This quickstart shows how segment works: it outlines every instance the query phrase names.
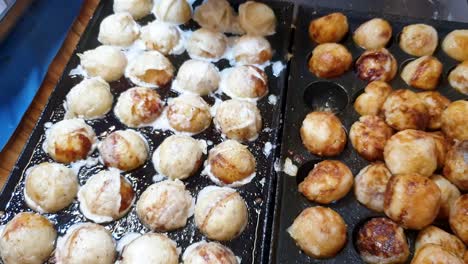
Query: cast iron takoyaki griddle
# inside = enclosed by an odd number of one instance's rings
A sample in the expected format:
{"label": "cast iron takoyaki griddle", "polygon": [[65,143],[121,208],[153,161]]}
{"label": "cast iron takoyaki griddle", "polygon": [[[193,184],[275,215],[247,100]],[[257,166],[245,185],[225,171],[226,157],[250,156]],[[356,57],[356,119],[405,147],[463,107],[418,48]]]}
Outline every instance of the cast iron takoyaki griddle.
{"label": "cast iron takoyaki griddle", "polygon": [[[449,32],[455,29],[468,28],[468,24],[453,22],[409,18],[382,14],[366,13],[333,9],[305,7],[301,6],[298,12],[293,42],[292,59],[290,63],[290,77],[284,117],[284,127],[282,140],[281,161],[289,158],[298,166],[299,170],[296,178],[281,172],[277,190],[277,200],[275,214],[274,235],[272,239],[272,262],[280,264],[307,263],[362,263],[354,244],[355,234],[361,224],[373,216],[384,215],[373,212],[357,202],[352,189],[345,197],[334,203],[327,205],[338,212],[344,219],[348,227],[347,237],[347,243],[342,251],[333,258],[321,260],[310,258],[298,248],[286,230],[303,209],[317,204],[310,202],[298,192],[298,184],[304,179],[315,164],[327,158],[322,158],[309,153],[302,143],[299,130],[306,115],[311,111],[328,108],[333,110],[342,122],[347,133],[354,122],[358,120],[359,115],[353,108],[354,99],[362,92],[367,83],[359,79],[356,75],[353,68],[340,77],[331,79],[320,79],[308,71],[308,60],[313,49],[317,45],[308,37],[308,27],[311,20],[333,12],[342,12],[347,16],[349,25],[349,33],[341,43],[347,47],[353,56],[353,63],[365,51],[355,45],[352,39],[352,32],[362,23],[372,18],[381,17],[389,21],[393,29],[393,36],[387,48],[397,58],[399,70],[395,78],[390,83],[394,89],[409,88],[400,77],[401,69],[412,57],[404,52],[399,48],[398,41],[399,34],[404,26],[415,23],[425,23],[433,26],[437,29],[439,37],[439,46],[434,54],[443,64],[443,75],[437,90],[445,96],[452,100],[467,98],[451,88],[447,80],[448,72],[459,63],[449,57],[441,50],[440,43]],[[346,148],[339,156],[328,158],[342,161],[349,166],[354,176],[369,163],[358,155],[349,141]],[[406,231],[413,252],[416,232],[412,231]]]}
{"label": "cast iron takoyaki griddle", "polygon": [[[269,78],[269,95],[274,94],[278,99],[275,104],[269,102],[267,95],[257,103],[262,115],[264,125],[258,139],[248,143],[248,147],[256,157],[257,163],[256,176],[253,181],[237,189],[248,205],[249,222],[244,232],[237,238],[224,244],[231,248],[235,254],[241,258],[243,263],[266,263],[268,256],[271,230],[276,179],[274,168],[275,154],[274,149],[268,156],[263,153],[265,143],[270,141],[274,147],[279,143],[278,136],[283,98],[288,73],[286,67],[279,76],[274,78],[271,67],[267,67],[266,72]],[[7,182],[0,197],[0,208],[5,214],[0,217],[0,224],[5,224],[18,213],[24,211],[31,211],[26,205],[23,198],[24,174],[28,168],[39,163],[53,160],[44,153],[41,146],[44,140],[45,125],[63,120],[64,114],[63,102],[70,89],[82,80],[81,76],[73,77],[69,76],[70,71],[78,66],[79,60],[76,54],[95,48],[100,45],[97,38],[101,21],[113,12],[113,1],[101,1],[87,27],[61,78],[52,94],[46,107]],[[280,60],[286,65],[291,33],[291,28],[294,4],[270,1],[266,3],[273,9],[278,19],[277,33],[268,38],[274,51],[272,62]],[[59,235],[63,235],[69,226],[78,222],[87,221],[79,210],[77,200],[71,206],[55,214],[45,214],[56,225]],[[127,233],[149,231],[138,221],[134,205],[129,214],[119,220],[104,225],[112,231],[114,237],[118,239]],[[133,184],[138,199],[142,192],[153,182],[152,178],[157,173],[149,159],[144,166],[123,175]],[[182,252],[192,243],[205,239],[195,226],[193,217],[191,217],[186,227],[168,233],[169,237],[176,241]],[[115,130],[127,128],[117,120],[112,111],[105,118],[86,122],[93,127],[99,139],[103,139],[106,135]],[[138,129],[148,141],[151,155],[159,144],[173,132],[162,132],[148,127]],[[209,185],[215,185],[209,179],[199,173],[184,181],[192,195],[196,197],[200,189]],[[212,126],[194,138],[205,139],[215,144],[207,146],[209,149],[222,141],[220,133]],[[134,86],[123,76],[119,81],[110,83],[115,103],[120,93]],[[82,186],[92,174],[105,168],[100,162],[98,165],[82,168],[79,173],[79,182]],[[186,53],[169,57],[176,69],[190,57]],[[164,99],[177,96],[169,87],[156,89]],[[221,60],[216,64],[220,70],[230,66],[227,60]],[[155,16],[151,15],[137,22],[143,25],[153,20]],[[192,20],[188,25],[181,27],[185,29],[195,29],[199,27]],[[243,1],[230,1],[235,8]],[[213,104],[215,98],[205,97],[208,103]],[[95,151],[91,156],[96,158],[99,152]],[[202,2],[197,0],[196,6]],[[224,95],[223,100],[229,98]]]}

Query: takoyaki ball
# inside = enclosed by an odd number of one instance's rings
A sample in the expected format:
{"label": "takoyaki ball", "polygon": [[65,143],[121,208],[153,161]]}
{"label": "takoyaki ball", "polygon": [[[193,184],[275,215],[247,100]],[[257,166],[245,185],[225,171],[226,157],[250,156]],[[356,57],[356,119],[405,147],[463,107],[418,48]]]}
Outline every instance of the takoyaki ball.
{"label": "takoyaki ball", "polygon": [[225,93],[232,98],[260,98],[264,96],[268,93],[268,78],[265,72],[259,68],[255,66],[251,65],[242,65],[244,66],[239,66],[228,69],[226,74],[222,78],[220,85]]}
{"label": "takoyaki ball", "polygon": [[55,242],[57,235],[56,231],[52,223],[46,218],[38,214],[26,212],[22,213],[19,213],[11,220],[6,224],[0,233],[0,254],[1,258],[5,264],[40,264],[46,262],[49,258],[54,248]]}
{"label": "takoyaki ball", "polygon": [[144,164],[148,156],[148,147],[146,141],[141,134],[132,130],[118,130],[110,134],[100,143],[98,147],[100,155],[105,165],[109,167],[113,167],[125,171],[130,171]]}
{"label": "takoyaki ball", "polygon": [[368,208],[377,212],[383,212],[384,208],[384,196],[387,184],[392,175],[384,163],[380,162],[376,162],[378,163],[373,163],[365,167],[359,172],[355,178],[354,191],[357,200],[362,204]]}
{"label": "takoyaki ball", "polygon": [[445,163],[447,151],[449,150],[450,144],[448,140],[447,140],[442,132],[438,131],[434,132],[427,132],[426,134],[433,138],[435,143],[436,149],[437,164],[437,168],[443,168]]}
{"label": "takoyaki ball", "polygon": [[383,152],[385,145],[387,141],[393,134],[393,129],[385,123],[383,119],[377,116],[362,116],[352,125],[349,133],[349,137],[352,144],[355,150],[364,158],[369,161],[382,160],[383,158]]}
{"label": "takoyaki ball", "polygon": [[228,138],[243,141],[253,140],[256,139],[262,127],[262,119],[260,111],[255,104],[249,102],[236,99],[232,99],[224,101],[217,107],[214,119],[214,123],[219,130]]}
{"label": "takoyaki ball", "polygon": [[215,242],[210,242],[200,241],[189,246],[185,251],[182,257],[183,264],[214,264],[218,263],[225,264],[239,264],[238,260],[232,251],[227,247],[219,243]]}
{"label": "takoyaki ball", "polygon": [[100,225],[91,223],[79,223],[70,227],[67,231],[64,237],[59,237],[57,244],[57,248],[55,252],[56,263],[68,263],[107,264],[114,263],[116,257],[115,242],[111,234],[107,229]]}
{"label": "takoyaki ball", "polygon": [[468,191],[468,162],[467,158],[468,152],[468,141],[463,141],[459,142],[456,142],[449,150],[446,156],[445,165],[443,171],[443,175],[450,181],[457,186],[460,190],[464,191]]}
{"label": "takoyaki ball", "polygon": [[176,26],[166,23],[158,21],[154,21],[141,28],[141,38],[145,44],[146,48],[152,50],[156,50],[160,52],[165,55],[173,53],[178,46],[181,40],[181,37],[179,31]]}
{"label": "takoyaki ball", "polygon": [[112,46],[102,45],[95,49],[86,51],[83,53],[77,55],[80,59],[81,65],[86,71],[89,76],[94,77],[100,77],[108,82],[115,81],[119,79],[123,76],[125,69],[127,65],[127,59],[124,53],[117,47]]}
{"label": "takoyaki ball", "polygon": [[335,12],[319,18],[312,20],[309,25],[308,32],[311,39],[316,42],[320,44],[325,43],[336,42],[340,42],[344,37],[347,33],[349,28],[347,18],[344,14],[339,12]]}
{"label": "takoyaki ball", "polygon": [[465,113],[468,113],[468,101],[464,100],[460,100],[453,102],[442,112],[441,121],[441,128],[445,135],[447,135],[450,139],[454,139],[462,141],[468,140],[468,115]]}
{"label": "takoyaki ball", "polygon": [[113,7],[114,13],[126,12],[130,13],[133,17],[135,19],[139,19],[146,16],[150,14],[153,7],[153,1],[151,0],[114,0],[114,4]]}
{"label": "takoyaki ball", "polygon": [[388,21],[380,18],[374,18],[360,25],[355,31],[353,35],[353,39],[356,44],[361,47],[365,49],[377,49],[385,47],[389,41],[392,35],[392,28]]}
{"label": "takoyaki ball", "polygon": [[85,217],[97,223],[104,223],[119,219],[127,213],[133,204],[135,196],[131,183],[122,176],[120,174],[118,170],[113,169],[108,171],[102,171],[92,176],[87,180],[86,184],[81,187],[78,193],[78,200],[80,203],[80,209]]}
{"label": "takoyaki ball", "polygon": [[365,263],[380,264],[389,263],[405,263],[409,255],[409,247],[403,228],[398,225],[390,219],[383,217],[379,217],[377,218],[373,218],[365,223],[358,231],[356,244],[361,258],[363,259]]}
{"label": "takoyaki ball", "polygon": [[423,102],[428,112],[429,116],[429,122],[427,128],[431,130],[436,130],[441,128],[441,116],[443,111],[448,107],[451,102],[449,99],[442,95],[438,92],[434,91],[423,92],[417,93],[417,95]]}
{"label": "takoyaki ball", "polygon": [[53,124],[46,132],[46,139],[43,147],[46,153],[50,155],[55,161],[63,163],[70,163],[79,160],[85,159],[93,149],[97,139],[95,133],[92,128],[81,119],[66,119]]}
{"label": "takoyaki ball", "polygon": [[298,189],[306,198],[312,201],[323,204],[328,204],[338,200],[345,196],[350,190],[353,184],[353,175],[349,168],[342,162],[335,160],[325,160],[315,165],[313,169],[308,174],[304,181],[299,184]]}
{"label": "takoyaki ball", "polygon": [[437,47],[438,43],[438,34],[435,28],[429,25],[425,24],[413,24],[404,27],[400,35],[399,45],[402,50],[407,53],[414,56],[429,56],[433,54]]}
{"label": "takoyaki ball", "polygon": [[200,5],[195,9],[194,15],[193,19],[203,28],[207,28],[216,31],[222,32],[233,33],[238,34],[243,33],[239,23],[238,18],[234,10],[230,4],[227,0],[206,0]]}
{"label": "takoyaki ball", "polygon": [[355,67],[359,78],[365,81],[371,82],[372,81],[383,81],[388,82],[392,80],[395,76],[397,72],[397,62],[393,55],[385,48],[374,50],[367,50],[357,59]]}
{"label": "takoyaki ball", "polygon": [[443,67],[441,62],[437,58],[430,56],[423,56],[408,63],[403,69],[401,74],[401,78],[410,86],[424,90],[434,90],[437,86],[439,82],[442,72]]}
{"label": "takoyaki ball", "polygon": [[415,173],[409,174],[399,174],[391,177],[387,185],[384,201],[384,211],[387,216],[403,227],[409,229],[414,229],[419,230],[431,224],[437,217],[441,201],[441,193],[439,188],[433,181],[428,178]]}
{"label": "takoyaki ball", "polygon": [[357,97],[354,103],[354,109],[361,115],[379,115],[381,111],[383,104],[388,96],[392,91],[392,87],[388,83],[381,81],[373,81],[368,84],[365,88],[363,93]]}
{"label": "takoyaki ball", "polygon": [[445,38],[442,43],[442,48],[447,55],[456,60],[460,61],[464,61],[468,60],[468,29],[461,30],[455,30],[449,33]]}
{"label": "takoyaki ball", "polygon": [[465,95],[468,95],[468,60],[459,64],[456,68],[451,71],[448,77],[449,82],[452,87],[459,92]]}
{"label": "takoyaki ball", "polygon": [[134,83],[141,86],[150,87],[159,87],[167,85],[171,81],[173,77],[174,72],[174,68],[169,59],[159,52],[154,50],[152,51],[146,51],[141,53],[134,58],[129,64],[126,70],[126,74],[130,79]]}
{"label": "takoyaki ball", "polygon": [[460,258],[442,246],[434,244],[426,244],[419,249],[414,256],[410,264],[430,264],[434,263],[441,264],[462,264],[465,262]]}
{"label": "takoyaki ball", "polygon": [[317,46],[314,49],[308,63],[309,70],[318,77],[325,78],[331,78],[340,76],[350,68],[352,61],[352,57],[351,53],[347,50],[345,46],[335,43],[325,43]]}
{"label": "takoyaki ball", "polygon": [[244,35],[236,40],[233,48],[233,52],[234,58],[236,62],[244,65],[249,64],[263,64],[272,59],[272,51],[271,46],[268,40],[263,37],[257,36],[248,35]]}
{"label": "takoyaki ball", "polygon": [[385,119],[385,121],[388,125],[397,130],[413,129],[424,130],[428,126],[430,118],[429,112],[423,100],[415,93],[407,89],[402,89],[392,92],[386,99],[382,107],[382,113]]}
{"label": "takoyaki ball", "polygon": [[192,13],[192,9],[189,3],[185,0],[160,0],[156,2],[154,11],[156,16],[158,20],[171,23],[178,24],[183,24],[187,22],[191,19]]}
{"label": "takoyaki ball", "polygon": [[247,146],[241,144],[233,140],[226,140],[213,148],[209,151],[208,160],[211,172],[216,178],[224,184],[231,184],[241,182],[254,174],[256,170],[256,160],[252,153],[248,150]]}
{"label": "takoyaki ball", "polygon": [[319,206],[307,208],[301,212],[287,231],[294,240],[298,247],[304,251],[308,255],[315,258],[329,258],[334,256],[343,248],[346,243],[347,231],[347,227],[342,217],[332,209]]}
{"label": "takoyaki ball", "polygon": [[142,263],[165,264],[179,264],[179,254],[176,242],[167,237],[165,234],[151,233],[147,233],[132,241],[126,246],[123,249],[121,257],[120,264],[137,264]]}
{"label": "takoyaki ball", "polygon": [[147,227],[153,231],[158,231],[165,232],[184,227],[186,225],[192,206],[192,197],[189,191],[187,191],[184,184],[178,180],[167,180],[153,184],[148,187],[142,194],[136,205],[137,214],[142,223]]}
{"label": "takoyaki ball", "polygon": [[179,69],[175,82],[178,89],[189,92],[197,94],[203,96],[215,91],[218,87],[220,80],[220,75],[218,70],[215,65],[211,63],[203,61],[197,60],[188,60],[183,63]]}
{"label": "takoyaki ball", "polygon": [[204,59],[212,59],[216,60],[222,57],[227,47],[227,39],[225,35],[221,33],[204,28],[200,28],[192,33],[186,45],[187,52],[191,58],[195,59],[199,58]]}
{"label": "takoyaki ball", "polygon": [[210,107],[199,95],[187,94],[183,94],[178,97],[170,101],[168,105],[167,117],[171,127],[178,131],[184,132],[195,133],[199,133],[201,132],[210,126],[212,117],[210,111]]}
{"label": "takoyaki ball", "polygon": [[67,111],[66,116],[71,118],[76,117],[87,119],[93,119],[101,117],[108,113],[112,107],[113,99],[109,84],[100,77],[93,77],[95,78],[85,79],[78,84],[74,86],[66,96],[65,106]]}
{"label": "takoyaki ball", "polygon": [[239,6],[239,22],[241,27],[247,34],[254,35],[262,36],[273,35],[275,32],[277,20],[274,11],[266,4],[254,1],[247,1]]}
{"label": "takoyaki ball", "polygon": [[248,212],[246,204],[244,200],[233,188],[209,186],[203,189],[199,192],[195,208],[195,222],[199,230],[207,237],[212,240],[225,241],[232,240],[243,232],[248,222]]}
{"label": "takoyaki ball", "polygon": [[114,112],[117,118],[124,124],[129,127],[138,127],[153,122],[160,116],[163,109],[163,102],[157,92],[152,89],[144,87],[135,87],[129,89],[122,93],[120,95],[114,109]]}
{"label": "takoyaki ball", "polygon": [[429,177],[433,174],[437,167],[437,152],[435,140],[425,132],[416,130],[409,129],[407,130],[401,131],[392,136],[387,142],[384,149],[384,159],[387,166],[392,173],[393,174],[398,174],[417,173],[422,176]]}
{"label": "takoyaki ball", "polygon": [[99,31],[98,40],[101,43],[107,45],[124,46],[128,46],[132,44],[138,37],[140,32],[139,26],[133,19],[130,13],[117,13],[106,17],[101,22]]}
{"label": "takoyaki ball", "polygon": [[450,211],[449,220],[450,226],[453,232],[467,245],[468,243],[468,194],[465,194],[457,198]]}
{"label": "takoyaki ball", "polygon": [[31,168],[26,171],[26,175],[24,193],[25,200],[27,205],[34,210],[40,213],[52,213],[61,210],[71,204],[76,196],[79,186],[76,174],[69,168],[61,164],[44,162]]}
{"label": "takoyaki ball", "polygon": [[465,264],[468,263],[468,250],[466,250],[464,256],[464,258],[463,259]]}
{"label": "takoyaki ball", "polygon": [[416,252],[421,249],[424,245],[431,244],[442,246],[446,250],[452,253],[461,258],[463,258],[465,251],[465,246],[463,242],[457,237],[435,226],[429,226],[424,229],[420,231],[417,237],[415,245],[415,250]]}
{"label": "takoyaki ball", "polygon": [[448,219],[451,207],[452,207],[455,201],[461,194],[457,187],[445,178],[439,175],[433,175],[430,179],[437,184],[441,192],[441,204],[438,216],[438,218],[443,219]]}
{"label": "takoyaki ball", "polygon": [[304,119],[300,130],[300,134],[304,145],[311,153],[321,156],[335,156],[342,152],[346,144],[347,139],[345,131],[340,120],[331,112],[311,112]]}

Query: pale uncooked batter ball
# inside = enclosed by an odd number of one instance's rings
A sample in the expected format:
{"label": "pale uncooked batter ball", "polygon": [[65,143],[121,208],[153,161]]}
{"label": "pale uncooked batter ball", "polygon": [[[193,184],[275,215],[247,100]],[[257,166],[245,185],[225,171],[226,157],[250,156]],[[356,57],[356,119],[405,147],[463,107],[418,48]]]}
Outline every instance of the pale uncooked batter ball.
{"label": "pale uncooked batter ball", "polygon": [[185,251],[182,257],[183,264],[239,264],[240,262],[231,250],[227,247],[221,244],[216,242],[211,242],[201,241],[193,244],[188,247]]}
{"label": "pale uncooked batter ball", "polygon": [[194,19],[201,27],[210,29],[215,31],[231,33],[240,34],[244,32],[240,27],[238,19],[235,12],[227,0],[206,0],[199,6],[195,10],[194,15]]}
{"label": "pale uncooked batter ball", "polygon": [[451,252],[447,250],[444,246],[433,244],[426,244],[419,249],[414,256],[411,262],[413,264],[441,263],[460,264],[466,263],[460,258]]}
{"label": "pale uncooked batter ball", "polygon": [[214,123],[219,130],[229,138],[242,141],[252,140],[256,139],[262,127],[262,119],[260,111],[255,104],[237,99],[230,99],[232,100],[227,100],[218,105],[216,110],[216,114],[214,118]]}
{"label": "pale uncooked batter ball", "polygon": [[465,251],[465,246],[463,242],[457,237],[435,226],[429,226],[424,229],[420,231],[417,237],[415,245],[415,252],[419,251],[424,245],[431,244],[439,245],[443,247],[447,250],[458,256],[459,258],[463,258]]}
{"label": "pale uncooked batter ball", "polygon": [[100,225],[91,223],[77,223],[70,227],[64,236],[58,239],[57,246],[55,253],[56,263],[66,263],[75,264],[79,263],[96,264],[110,264],[114,263],[116,257],[115,242],[111,234],[107,229]]}
{"label": "pale uncooked batter ball", "polygon": [[444,133],[451,139],[456,139],[461,141],[468,140],[468,101],[464,100],[460,100],[453,102],[442,112],[441,121],[441,128]]}
{"label": "pale uncooked batter ball", "polygon": [[78,117],[86,119],[93,119],[101,117],[108,113],[112,107],[113,101],[113,96],[110,90],[109,84],[100,77],[93,77],[95,78],[85,79],[73,87],[67,95],[65,104],[67,113],[66,112],[67,117]]}
{"label": "pale uncooked batter ball", "polygon": [[430,179],[435,183],[437,184],[441,192],[441,206],[439,211],[438,218],[443,219],[447,219],[449,215],[451,208],[453,205],[455,201],[461,194],[457,187],[444,177],[439,175],[433,175]]}
{"label": "pale uncooked batter ball", "polygon": [[185,0],[160,0],[156,2],[155,10],[155,14],[158,20],[171,23],[178,24],[183,24],[190,20],[192,15],[192,9],[189,3]]}
{"label": "pale uncooked batter ball", "polygon": [[70,163],[75,161],[84,159],[93,151],[96,140],[96,135],[92,128],[81,119],[66,119],[53,124],[46,132],[46,139],[43,146],[44,151],[52,157],[55,161],[63,163]]}
{"label": "pale uncooked batter ball", "polygon": [[107,171],[102,171],[90,177],[80,189],[78,193],[78,200],[80,203],[80,209],[85,217],[97,223],[101,223],[110,222],[118,219],[124,216],[132,206],[135,199],[135,195],[130,182],[120,175],[119,171],[114,169]]}
{"label": "pale uncooked batter ball", "polygon": [[119,79],[123,76],[125,69],[127,65],[127,59],[124,53],[117,47],[102,45],[95,49],[86,51],[82,54],[78,54],[81,62],[81,65],[86,71],[89,76],[95,77],[99,76],[108,82],[115,81]]}
{"label": "pale uncooked batter ball", "polygon": [[53,225],[48,219],[38,214],[26,212],[17,214],[13,219],[6,224],[0,233],[0,254],[1,258],[5,264],[41,264],[47,261],[53,251],[57,234]]}
{"label": "pale uncooked batter ball", "polygon": [[248,64],[263,64],[272,59],[272,49],[270,44],[268,40],[263,37],[247,35],[243,35],[243,36],[236,40],[233,48],[233,52],[234,58],[237,63],[245,65]]}
{"label": "pale uncooked batter ball", "polygon": [[388,96],[392,91],[392,87],[388,83],[381,81],[373,81],[368,84],[365,88],[363,93],[357,97],[354,103],[354,109],[361,115],[379,115],[382,107],[385,101]]}
{"label": "pale uncooked batter ball", "polygon": [[139,19],[146,16],[150,14],[153,7],[153,0],[114,0],[114,2],[113,9],[115,13],[123,12],[127,12],[131,14],[132,15],[134,19]]}
{"label": "pale uncooked batter ball", "polygon": [[145,51],[136,56],[129,64],[126,70],[126,76],[129,77],[132,82],[140,86],[149,87],[159,87],[167,85],[171,81],[173,77],[174,72],[174,68],[171,62],[161,53],[157,51]]}
{"label": "pale uncooked batter ball", "polygon": [[264,96],[268,93],[268,78],[265,72],[259,68],[255,66],[251,65],[245,65],[243,66],[239,66],[227,69],[226,72],[223,72],[220,87],[223,91],[225,93],[232,98],[252,98],[250,99],[260,98]]}
{"label": "pale uncooked batter ball", "polygon": [[196,58],[217,60],[221,58],[225,52],[227,45],[227,39],[225,35],[221,33],[205,28],[201,28],[193,32],[186,44],[186,48],[188,53],[191,58]]}
{"label": "pale uncooked batter ball", "polygon": [[171,54],[175,52],[181,52],[175,49],[180,45],[181,37],[179,31],[176,26],[167,23],[156,21],[154,21],[141,28],[141,34],[140,38],[144,41],[146,48],[152,50],[156,50],[164,54]]}
{"label": "pale uncooked batter ball", "polygon": [[434,90],[437,86],[439,82],[442,72],[443,67],[441,62],[437,58],[430,56],[424,56],[419,58],[408,63],[403,69],[401,74],[401,78],[410,86],[424,90]]}
{"label": "pale uncooked batter ball", "polygon": [[377,212],[383,212],[384,208],[384,196],[387,184],[392,175],[384,163],[380,162],[376,162],[369,165],[365,167],[359,172],[355,178],[354,188],[354,192],[357,200],[368,208]]}
{"label": "pale uncooked batter ball", "polygon": [[273,10],[267,5],[263,3],[252,1],[248,1],[239,6],[239,21],[242,28],[247,34],[262,36],[272,35],[275,33],[276,23],[277,23],[275,14]]}
{"label": "pale uncooked batter ball", "polygon": [[316,42],[320,44],[324,43],[337,42],[341,41],[347,33],[349,29],[348,21],[346,16],[342,13],[337,12],[333,13],[320,17],[311,21],[308,29],[309,37]]}
{"label": "pale uncooked batter ball", "polygon": [[204,101],[202,97],[192,94],[183,94],[176,98],[175,98],[169,102],[167,110],[167,118],[171,127],[178,131],[182,132],[195,133],[199,133],[203,131],[210,126],[212,117],[210,111],[210,106]]}
{"label": "pale uncooked batter ball", "polygon": [[448,77],[449,82],[452,87],[459,92],[465,95],[468,95],[468,60],[459,64],[456,68],[451,71]]}
{"label": "pale uncooked batter ball", "polygon": [[124,247],[121,257],[120,264],[138,264],[142,263],[161,264],[179,264],[179,253],[176,242],[167,237],[165,234],[151,233],[147,233],[130,242],[131,243]]}
{"label": "pale uncooked batter ball", "polygon": [[414,56],[423,56],[432,55],[436,49],[438,44],[438,36],[437,32],[435,28],[429,25],[425,24],[413,24],[404,27],[401,33],[399,43],[400,48],[407,53]]}
{"label": "pale uncooked batter ball", "polygon": [[208,158],[208,162],[210,167],[210,172],[214,178],[215,182],[220,182],[220,184],[229,184],[240,185],[244,184],[255,174],[256,166],[256,162],[255,158],[245,145],[243,145],[233,140],[228,140],[221,143],[210,150]]}
{"label": "pale uncooked batter ball", "polygon": [[26,175],[24,192],[25,200],[28,206],[39,213],[52,213],[61,210],[71,204],[76,196],[79,186],[76,174],[69,168],[61,164],[44,162],[33,167],[27,170]]}
{"label": "pale uncooked batter ball", "polygon": [[212,240],[225,241],[232,240],[243,232],[248,222],[248,212],[246,204],[244,200],[233,188],[209,186],[201,190],[198,195],[195,210],[195,222],[199,230],[207,237]]}
{"label": "pale uncooked batter ball", "polygon": [[468,140],[457,142],[450,148],[446,156],[444,169],[443,170],[443,175],[450,181],[457,186],[460,190],[464,191],[468,191],[468,162],[467,158],[468,154]]}
{"label": "pale uncooked batter ball", "polygon": [[220,81],[220,77],[219,72],[215,65],[211,63],[203,61],[197,60],[187,60],[180,67],[173,85],[178,89],[189,92],[201,95],[201,96],[206,95],[216,90]]}
{"label": "pale uncooked batter ball", "polygon": [[442,48],[447,55],[456,60],[460,61],[464,61],[468,60],[468,29],[461,29],[459,30],[455,30],[449,33],[445,38],[442,43]]}
{"label": "pale uncooked batter ball", "polygon": [[427,128],[432,130],[436,130],[441,128],[441,116],[443,111],[448,107],[451,102],[450,100],[436,91],[427,91],[423,92],[417,93],[417,95],[423,102],[427,109],[429,116],[429,120]]}
{"label": "pale uncooked batter ball", "polygon": [[397,72],[398,68],[397,62],[395,58],[388,50],[384,48],[373,50],[368,50],[363,53],[357,60],[355,64],[355,69],[358,77],[362,80],[370,82],[371,81],[381,81],[388,82],[392,80],[395,76]]}
{"label": "pale uncooked batter ball", "polygon": [[428,125],[430,116],[424,101],[415,93],[407,89],[401,89],[393,92],[388,96],[382,107],[382,113],[387,124],[397,130],[413,129],[424,130]]}
{"label": "pale uncooked batter ball", "polygon": [[114,109],[114,112],[117,118],[123,123],[129,127],[137,127],[148,124],[156,120],[161,115],[163,108],[163,102],[157,92],[153,89],[142,87],[134,87],[122,93],[119,97]]}
{"label": "pale uncooked batter ball", "polygon": [[105,45],[126,46],[130,45],[138,38],[140,31],[139,25],[134,21],[130,13],[117,13],[109,16],[105,18],[101,23],[98,37],[98,41]]}
{"label": "pale uncooked batter ball", "polygon": [[360,25],[355,31],[353,35],[353,39],[356,44],[361,47],[365,49],[377,49],[385,47],[389,41],[392,35],[392,28],[388,21],[380,18],[374,18]]}
{"label": "pale uncooked batter ball", "polygon": [[468,215],[467,211],[468,207],[468,194],[464,194],[458,198],[453,205],[450,212],[449,221],[450,226],[453,232],[466,244],[468,244]]}
{"label": "pale uncooked batter ball", "polygon": [[149,149],[145,138],[138,132],[129,129],[127,130],[119,130],[112,133],[105,138],[98,146],[101,158],[106,166],[117,168],[124,171],[129,171],[137,168],[145,163],[148,157]]}
{"label": "pale uncooked batter ball", "polygon": [[193,205],[193,200],[190,192],[186,190],[184,183],[178,180],[167,180],[153,184],[148,187],[142,194],[136,205],[137,213],[140,220],[145,226],[154,231],[166,232],[184,227],[187,223],[187,219],[191,216],[190,212]]}

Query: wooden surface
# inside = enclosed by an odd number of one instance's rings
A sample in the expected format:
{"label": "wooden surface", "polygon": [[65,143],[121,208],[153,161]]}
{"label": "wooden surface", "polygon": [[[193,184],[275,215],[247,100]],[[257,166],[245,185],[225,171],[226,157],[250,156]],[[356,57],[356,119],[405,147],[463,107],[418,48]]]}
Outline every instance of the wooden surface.
{"label": "wooden surface", "polygon": [[80,38],[99,1],[100,0],[85,0],[79,15],[69,32],[64,43],[56,56],[50,66],[47,74],[31,105],[19,125],[11,139],[0,154],[0,186],[4,185],[22,150],[46,103],[50,94],[55,86],[62,73]]}

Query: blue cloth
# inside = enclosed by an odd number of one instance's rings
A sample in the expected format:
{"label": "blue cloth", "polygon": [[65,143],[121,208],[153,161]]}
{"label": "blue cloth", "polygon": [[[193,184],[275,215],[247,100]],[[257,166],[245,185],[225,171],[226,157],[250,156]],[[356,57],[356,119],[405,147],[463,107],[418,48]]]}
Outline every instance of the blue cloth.
{"label": "blue cloth", "polygon": [[79,13],[83,0],[36,0],[25,13],[9,35],[0,45],[0,149],[1,151],[15,130],[32,101],[46,74],[49,66],[62,44],[71,25]]}

